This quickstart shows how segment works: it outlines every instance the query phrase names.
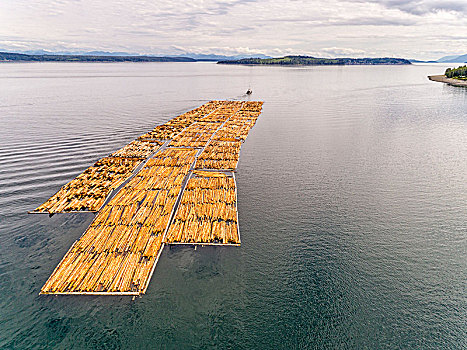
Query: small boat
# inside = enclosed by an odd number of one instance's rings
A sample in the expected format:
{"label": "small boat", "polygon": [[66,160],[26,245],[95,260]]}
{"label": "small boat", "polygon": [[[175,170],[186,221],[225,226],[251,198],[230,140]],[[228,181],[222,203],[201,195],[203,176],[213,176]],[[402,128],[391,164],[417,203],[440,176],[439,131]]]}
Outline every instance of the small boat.
{"label": "small boat", "polygon": [[252,90],[249,88],[246,92],[247,95],[251,95],[252,94]]}

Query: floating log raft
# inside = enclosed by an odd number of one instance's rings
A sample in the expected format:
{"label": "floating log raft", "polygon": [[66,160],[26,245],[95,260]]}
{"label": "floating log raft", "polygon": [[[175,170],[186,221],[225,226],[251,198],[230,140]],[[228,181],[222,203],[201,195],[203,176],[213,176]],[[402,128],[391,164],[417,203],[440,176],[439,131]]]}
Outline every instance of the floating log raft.
{"label": "floating log raft", "polygon": [[[145,293],[157,262],[165,243],[176,244],[240,245],[235,177],[231,171],[236,169],[241,145],[261,112],[262,102],[244,102],[212,101],[194,110],[183,114],[160,126],[98,162],[62,188],[59,192],[36,210],[50,213],[85,210],[100,210],[79,240],[75,242],[42,288],[41,294],[76,294],[137,295]],[[122,188],[103,206],[110,192],[118,187]],[[146,159],[145,165],[131,178],[132,172]]]}

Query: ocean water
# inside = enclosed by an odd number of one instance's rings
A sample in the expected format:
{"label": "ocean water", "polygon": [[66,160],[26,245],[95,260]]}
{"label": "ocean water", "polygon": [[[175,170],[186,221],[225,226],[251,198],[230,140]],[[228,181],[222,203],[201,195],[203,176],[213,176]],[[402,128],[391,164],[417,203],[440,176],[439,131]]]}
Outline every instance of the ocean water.
{"label": "ocean water", "polygon": [[[225,66],[208,63],[126,63],[104,64],[61,63],[1,64],[0,71],[0,349],[440,349],[466,349],[467,341],[467,90],[429,81],[425,76],[444,72],[443,65],[324,67],[259,67]],[[244,93],[250,86],[254,92],[250,99],[265,101],[262,115],[243,146],[237,174],[241,247],[167,248],[163,251],[147,292],[143,297],[39,296],[39,290],[68,249],[92,221],[93,214],[27,215],[61,186],[97,160],[168,119],[212,99],[245,99]]]}

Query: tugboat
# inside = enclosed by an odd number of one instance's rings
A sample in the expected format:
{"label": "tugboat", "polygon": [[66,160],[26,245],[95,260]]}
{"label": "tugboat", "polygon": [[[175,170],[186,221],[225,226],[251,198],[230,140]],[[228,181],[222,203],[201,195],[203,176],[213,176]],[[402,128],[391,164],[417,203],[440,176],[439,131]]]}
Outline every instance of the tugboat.
{"label": "tugboat", "polygon": [[246,95],[251,95],[252,94],[252,90],[250,88],[246,91]]}

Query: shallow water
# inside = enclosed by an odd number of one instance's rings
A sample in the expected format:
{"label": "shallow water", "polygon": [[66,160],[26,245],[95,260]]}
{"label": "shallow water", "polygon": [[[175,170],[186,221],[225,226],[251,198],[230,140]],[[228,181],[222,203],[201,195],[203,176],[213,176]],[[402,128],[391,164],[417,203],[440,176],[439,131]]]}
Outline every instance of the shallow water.
{"label": "shallow water", "polygon": [[[467,223],[467,90],[429,81],[425,76],[443,72],[446,67],[439,65],[286,68],[225,66],[208,63],[141,63],[107,64],[35,63],[31,64],[0,64],[0,348],[109,349],[149,348],[320,349],[461,349],[467,347]],[[55,297],[38,295],[40,288],[71,245],[91,222],[93,214],[27,215],[65,183],[94,162],[168,119],[212,99],[241,99],[248,86],[253,89],[252,99],[265,100],[263,113],[243,146],[237,175],[241,248],[180,248],[164,249],[146,295],[133,301],[127,297]]]}

